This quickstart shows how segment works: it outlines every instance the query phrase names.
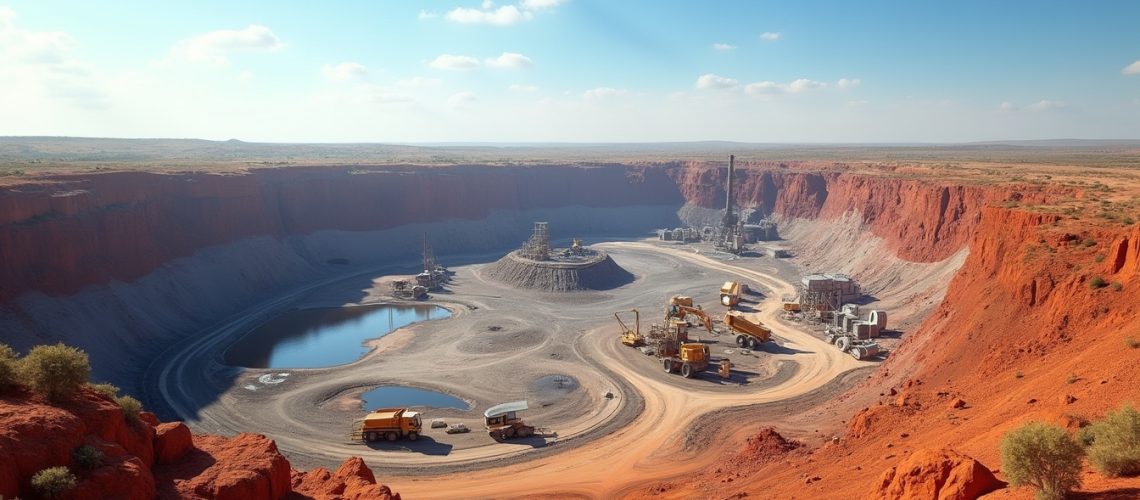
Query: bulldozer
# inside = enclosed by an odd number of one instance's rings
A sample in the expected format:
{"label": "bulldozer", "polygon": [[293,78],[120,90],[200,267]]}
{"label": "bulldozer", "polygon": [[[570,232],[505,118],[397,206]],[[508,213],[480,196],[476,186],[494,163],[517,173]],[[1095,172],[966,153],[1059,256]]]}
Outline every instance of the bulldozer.
{"label": "bulldozer", "polygon": [[529,437],[535,434],[535,427],[526,425],[517,414],[528,409],[528,403],[525,399],[496,405],[489,408],[484,412],[486,426],[490,436],[497,441],[507,440],[515,437],[524,438]]}
{"label": "bulldozer", "polygon": [[[632,347],[637,347],[645,345],[645,339],[640,332],[640,315],[638,309],[632,309],[627,311],[619,311],[614,313],[614,317],[618,322],[621,329],[621,340],[622,344]],[[632,312],[635,316],[635,328],[631,330],[619,315],[623,312]]]}
{"label": "bulldozer", "polygon": [[676,344],[675,351],[671,349],[658,353],[664,369],[668,373],[677,373],[686,378],[693,378],[708,367],[711,356],[709,348],[706,344],[698,342],[681,342]]}
{"label": "bulldozer", "polygon": [[725,316],[724,321],[730,330],[737,334],[736,343],[739,347],[745,348],[758,349],[762,343],[767,342],[771,340],[771,330],[761,323],[755,323],[745,318],[743,314],[737,311],[729,311]]}

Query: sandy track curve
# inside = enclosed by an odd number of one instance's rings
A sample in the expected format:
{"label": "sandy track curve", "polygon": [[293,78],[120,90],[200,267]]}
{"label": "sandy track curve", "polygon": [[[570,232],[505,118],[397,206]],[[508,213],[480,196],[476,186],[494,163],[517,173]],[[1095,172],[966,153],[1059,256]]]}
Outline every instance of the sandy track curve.
{"label": "sandy track curve", "polygon": [[[680,467],[674,462],[689,424],[701,415],[716,410],[794,398],[813,392],[847,371],[865,365],[809,334],[778,322],[778,297],[794,292],[791,284],[769,274],[743,268],[685,250],[637,242],[599,244],[611,251],[658,254],[700,267],[734,275],[772,290],[755,316],[770,325],[785,346],[796,350],[797,371],[788,379],[766,388],[728,392],[677,386],[674,380],[663,381],[628,363],[632,352],[617,342],[611,324],[598,320],[572,344],[576,355],[598,369],[593,377],[613,380],[621,390],[637,393],[620,395],[621,404],[606,405],[558,426],[559,440],[593,439],[570,446],[540,448],[536,458],[512,465],[437,477],[387,475],[385,479],[411,498],[452,498],[530,496],[536,491],[605,498],[623,490],[631,481],[670,476],[703,467],[708,460],[690,460]],[[195,431],[227,433],[260,429],[256,418],[233,411],[204,411],[193,415],[182,402],[211,397],[208,388],[199,388],[196,383],[212,371],[227,370],[212,355],[239,333],[310,290],[336,282],[328,280],[271,300],[205,334],[171,349],[154,364],[160,397],[177,415],[194,422]],[[276,426],[290,431],[270,434],[287,454],[334,460],[351,455],[363,455],[375,465],[436,468],[441,464],[502,463],[505,458],[524,458],[535,450],[499,443],[454,450],[443,456],[397,453],[375,453],[362,446],[329,439],[290,412],[291,395],[273,402],[272,413]],[[627,401],[639,401],[641,413],[628,425],[611,431],[604,426],[623,409]],[[336,380],[299,389],[309,395],[336,391],[343,381]],[[581,319],[563,315],[558,323]],[[352,370],[356,362],[336,369]],[[455,308],[458,317],[466,313],[462,308]]]}

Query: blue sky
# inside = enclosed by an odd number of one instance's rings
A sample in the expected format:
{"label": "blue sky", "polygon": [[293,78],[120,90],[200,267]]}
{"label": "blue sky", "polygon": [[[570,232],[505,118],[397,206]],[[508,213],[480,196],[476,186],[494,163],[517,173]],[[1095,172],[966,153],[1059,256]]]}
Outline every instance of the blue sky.
{"label": "blue sky", "polygon": [[721,140],[760,142],[888,142],[1066,138],[1140,138],[1140,2],[963,1],[949,2],[844,2],[516,0],[509,2],[458,0],[422,2],[168,2],[0,1],[0,135],[237,138],[262,141],[383,142],[623,142]]}

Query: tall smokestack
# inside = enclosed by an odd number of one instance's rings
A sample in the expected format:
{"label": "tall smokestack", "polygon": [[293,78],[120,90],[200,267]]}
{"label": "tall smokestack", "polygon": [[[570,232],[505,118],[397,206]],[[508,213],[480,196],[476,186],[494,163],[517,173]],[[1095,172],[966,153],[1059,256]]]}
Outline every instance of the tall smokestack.
{"label": "tall smokestack", "polygon": [[734,205],[733,191],[734,171],[734,155],[730,155],[730,163],[728,171],[726,191],[725,225],[730,225],[735,224],[733,207]]}

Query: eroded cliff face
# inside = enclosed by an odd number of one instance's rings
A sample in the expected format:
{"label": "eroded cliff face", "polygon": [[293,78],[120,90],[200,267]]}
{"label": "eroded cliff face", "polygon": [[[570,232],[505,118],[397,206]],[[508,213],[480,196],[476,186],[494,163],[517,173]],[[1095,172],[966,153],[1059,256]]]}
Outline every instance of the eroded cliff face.
{"label": "eroded cliff face", "polygon": [[33,290],[53,295],[72,295],[87,286],[138,279],[174,259],[189,256],[202,249],[254,236],[282,237],[308,234],[320,230],[375,231],[411,224],[452,219],[479,220],[492,211],[572,206],[617,207],[632,205],[679,205],[682,201],[669,179],[662,175],[643,175],[644,169],[605,165],[586,168],[547,166],[517,167],[387,167],[380,169],[330,167],[264,169],[233,175],[197,173],[169,174],[130,172],[61,176],[0,188],[0,304]]}

